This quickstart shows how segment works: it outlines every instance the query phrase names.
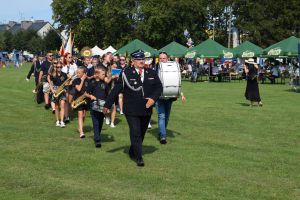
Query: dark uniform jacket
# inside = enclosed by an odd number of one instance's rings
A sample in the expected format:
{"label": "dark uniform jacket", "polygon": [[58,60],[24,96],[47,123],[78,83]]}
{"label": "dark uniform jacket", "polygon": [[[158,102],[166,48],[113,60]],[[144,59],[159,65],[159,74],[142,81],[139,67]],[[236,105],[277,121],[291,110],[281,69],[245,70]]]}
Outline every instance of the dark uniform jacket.
{"label": "dark uniform jacket", "polygon": [[32,65],[30,70],[27,76],[28,79],[30,79],[32,73],[34,73],[34,77],[38,78],[40,69],[41,69],[41,65],[39,60],[37,61],[35,61]]}
{"label": "dark uniform jacket", "polygon": [[147,99],[145,98],[150,98],[156,101],[161,94],[162,90],[162,85],[160,80],[155,71],[151,69],[144,69],[144,81],[142,82],[140,77],[134,67],[128,67],[124,69],[124,73],[127,79],[130,86],[134,88],[138,88],[142,86],[144,90],[134,91],[124,82],[123,72],[120,76],[111,92],[108,97],[106,103],[103,107],[110,108],[121,91],[123,94],[123,111],[126,115],[137,116],[148,116],[152,114],[152,107],[147,109],[146,107]]}

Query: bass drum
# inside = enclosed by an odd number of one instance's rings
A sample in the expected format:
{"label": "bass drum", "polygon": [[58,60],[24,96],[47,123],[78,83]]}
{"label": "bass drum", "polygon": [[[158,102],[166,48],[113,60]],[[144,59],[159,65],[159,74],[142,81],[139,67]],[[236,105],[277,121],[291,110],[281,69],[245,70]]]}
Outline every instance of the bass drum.
{"label": "bass drum", "polygon": [[163,91],[161,97],[164,98],[178,98],[181,92],[181,74],[179,64],[176,62],[166,62],[164,63],[159,63],[158,71],[158,75],[161,81],[163,87]]}

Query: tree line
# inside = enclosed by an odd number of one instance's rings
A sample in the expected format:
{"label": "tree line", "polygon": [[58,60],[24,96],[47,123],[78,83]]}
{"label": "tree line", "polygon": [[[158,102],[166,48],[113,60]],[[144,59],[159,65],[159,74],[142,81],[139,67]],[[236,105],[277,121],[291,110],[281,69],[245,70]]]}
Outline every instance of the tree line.
{"label": "tree line", "polygon": [[80,48],[84,46],[92,46],[97,45],[101,47],[105,47],[109,45],[119,48],[128,42],[137,38],[142,40],[157,49],[162,47],[172,41],[176,41],[182,44],[187,43],[183,33],[186,28],[189,32],[196,45],[207,38],[212,31],[207,31],[214,29],[216,41],[227,47],[228,35],[229,26],[238,28],[243,41],[249,40],[262,47],[266,47],[278,41],[293,35],[300,37],[299,29],[300,25],[300,0],[294,0],[213,0],[209,1],[205,0],[97,0],[53,0],[51,5],[53,10],[53,18],[61,30],[66,29],[75,33],[75,44]]}
{"label": "tree line", "polygon": [[0,51],[8,51],[10,52],[15,49],[18,50],[26,50],[32,53],[36,54],[40,52],[45,52],[50,51],[59,50],[60,47],[62,43],[61,39],[58,34],[54,30],[50,30],[47,35],[43,38],[39,37],[35,31],[31,29],[27,30],[23,30],[19,31],[14,34],[13,35],[10,31],[6,31],[0,32]]}

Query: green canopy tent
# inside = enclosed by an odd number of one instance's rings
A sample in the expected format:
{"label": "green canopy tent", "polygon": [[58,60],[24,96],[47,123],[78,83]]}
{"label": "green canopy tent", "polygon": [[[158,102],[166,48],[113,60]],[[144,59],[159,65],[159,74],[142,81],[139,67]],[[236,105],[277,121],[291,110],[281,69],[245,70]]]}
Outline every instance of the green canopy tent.
{"label": "green canopy tent", "polygon": [[233,49],[234,52],[237,57],[242,58],[246,58],[257,57],[261,56],[263,49],[260,47],[248,41],[246,41],[241,44]]}
{"label": "green canopy tent", "polygon": [[184,57],[188,49],[184,46],[174,41],[172,42],[159,50],[159,52],[166,52],[169,56],[174,57]]}
{"label": "green canopy tent", "polygon": [[279,42],[270,46],[267,48],[263,50],[263,57],[297,57],[298,55],[298,43],[300,43],[300,39],[295,37],[296,36],[292,36]]}
{"label": "green canopy tent", "polygon": [[234,56],[234,54],[232,50],[225,47],[215,41],[211,39],[207,39],[207,40],[192,48],[188,50],[185,57],[188,58],[200,57],[201,58],[218,58],[222,57],[227,58],[233,58]]}
{"label": "green canopy tent", "polygon": [[146,57],[152,57],[158,55],[157,50],[154,49],[148,45],[141,41],[137,39],[135,39],[126,45],[121,48],[116,52],[113,54],[125,55],[129,55],[135,51],[140,49],[144,51]]}

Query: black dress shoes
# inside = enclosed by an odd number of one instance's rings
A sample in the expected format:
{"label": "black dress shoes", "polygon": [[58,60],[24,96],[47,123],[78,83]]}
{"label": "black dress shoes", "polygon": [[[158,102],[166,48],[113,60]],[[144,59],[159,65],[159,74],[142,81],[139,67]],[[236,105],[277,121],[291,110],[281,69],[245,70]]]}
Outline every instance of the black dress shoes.
{"label": "black dress shoes", "polygon": [[142,167],[145,165],[143,159],[144,158],[138,158],[137,161],[137,166]]}
{"label": "black dress shoes", "polygon": [[166,144],[167,142],[166,138],[161,138],[160,141],[161,144]]}
{"label": "black dress shoes", "polygon": [[101,143],[99,142],[95,142],[95,147],[97,148],[101,148]]}

